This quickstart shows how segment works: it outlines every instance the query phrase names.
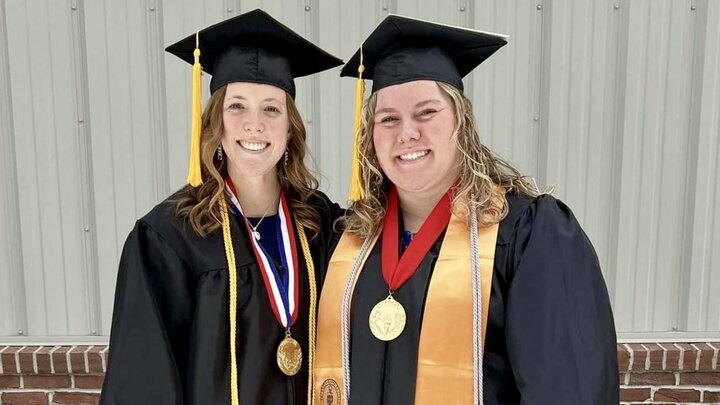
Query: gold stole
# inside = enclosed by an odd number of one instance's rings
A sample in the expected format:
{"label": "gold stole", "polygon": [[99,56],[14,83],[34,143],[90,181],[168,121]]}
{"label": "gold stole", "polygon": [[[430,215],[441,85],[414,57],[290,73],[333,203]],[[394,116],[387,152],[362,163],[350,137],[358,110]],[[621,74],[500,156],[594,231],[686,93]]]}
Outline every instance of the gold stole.
{"label": "gold stole", "polygon": [[[425,304],[419,345],[416,383],[415,404],[467,404],[473,402],[473,307],[470,236],[468,226],[461,220],[453,215],[448,226],[431,279]],[[317,405],[340,405],[345,397],[343,378],[341,344],[341,314],[342,298],[348,278],[363,242],[357,237],[344,233],[330,261],[320,300],[317,327],[317,342],[314,372],[314,398]],[[498,224],[478,229],[482,289],[482,338],[484,343],[488,315]],[[361,270],[368,255],[362,259]]]}

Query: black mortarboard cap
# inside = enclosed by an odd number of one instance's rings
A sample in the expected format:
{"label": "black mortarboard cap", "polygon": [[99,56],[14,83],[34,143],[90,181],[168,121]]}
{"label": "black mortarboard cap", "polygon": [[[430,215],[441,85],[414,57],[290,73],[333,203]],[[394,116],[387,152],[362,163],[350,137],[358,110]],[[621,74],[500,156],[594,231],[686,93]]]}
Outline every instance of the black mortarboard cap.
{"label": "black mortarboard cap", "polygon": [[[198,32],[199,46],[201,52],[200,63],[204,71],[213,76],[210,85],[210,91],[213,92],[222,86],[232,82],[248,82],[268,84],[281,88],[295,98],[294,78],[308,75],[341,65],[343,61],[326,52],[301,36],[260,9],[256,9],[213,25]],[[193,52],[196,46],[196,34],[193,34],[166,48],[167,52],[171,53],[190,64],[194,62]]]}
{"label": "black mortarboard cap", "polygon": [[363,78],[373,80],[372,93],[387,86],[418,80],[429,80],[445,82],[463,91],[462,78],[496,51],[507,43],[507,36],[437,23],[396,15],[388,15],[364,41],[362,46],[342,69],[341,76],[358,77],[358,68],[360,64],[362,51],[364,69]]}

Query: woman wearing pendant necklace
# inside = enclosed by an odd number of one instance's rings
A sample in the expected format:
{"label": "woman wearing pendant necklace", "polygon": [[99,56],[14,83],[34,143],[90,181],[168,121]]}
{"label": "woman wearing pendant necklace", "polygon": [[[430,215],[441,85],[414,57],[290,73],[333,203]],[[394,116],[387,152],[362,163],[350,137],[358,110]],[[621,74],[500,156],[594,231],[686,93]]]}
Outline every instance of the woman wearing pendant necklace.
{"label": "woman wearing pendant necklace", "polygon": [[[379,25],[345,67],[341,75],[373,79],[373,88],[361,114],[356,110],[356,161],[351,198],[355,200],[343,235],[331,259],[321,295],[314,382],[316,403],[353,405],[418,404],[616,405],[619,401],[615,330],[608,294],[593,247],[568,208],[562,202],[536,191],[519,172],[480,143],[470,102],[463,94],[462,78],[507,42],[505,36],[390,15]],[[363,88],[361,79],[357,89],[361,100]]]}
{"label": "woman wearing pendant necklace", "polygon": [[[188,184],[139,220],[126,242],[121,259],[111,333],[109,363],[100,404],[196,404],[309,404],[315,332],[316,287],[323,279],[332,236],[333,220],[343,212],[317,189],[317,182],[303,164],[306,146],[304,125],[296,107],[294,79],[341,65],[341,61],[317,47],[259,9],[213,25],[170,46],[167,51],[193,65],[193,134]],[[209,102],[200,117],[200,68],[212,75]]]}

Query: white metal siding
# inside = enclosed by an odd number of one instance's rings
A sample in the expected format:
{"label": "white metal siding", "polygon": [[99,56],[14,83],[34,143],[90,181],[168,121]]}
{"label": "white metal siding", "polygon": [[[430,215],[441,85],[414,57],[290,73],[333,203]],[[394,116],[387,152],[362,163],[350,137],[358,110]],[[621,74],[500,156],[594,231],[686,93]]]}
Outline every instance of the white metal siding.
{"label": "white metal siding", "polygon": [[[613,303],[618,330],[625,336],[718,336],[720,331],[720,124],[720,3],[706,0],[495,0],[255,1],[221,0],[211,2],[146,0],[123,2],[107,0],[0,0],[0,243],[0,338],[7,340],[21,332],[36,340],[109,333],[116,273],[122,245],[135,220],[184,182],[187,164],[190,66],[163,52],[166,45],[210,24],[259,6],[332,53],[347,60],[380,20],[390,12],[511,35],[509,44],[465,79],[466,94],[473,100],[482,140],[543,185],[555,186],[555,194],[570,205],[597,249]],[[297,81],[297,103],[307,125],[309,143],[322,189],[339,202],[345,199],[349,176],[354,80],[338,78],[339,68]],[[204,76],[205,94],[210,77]]]}

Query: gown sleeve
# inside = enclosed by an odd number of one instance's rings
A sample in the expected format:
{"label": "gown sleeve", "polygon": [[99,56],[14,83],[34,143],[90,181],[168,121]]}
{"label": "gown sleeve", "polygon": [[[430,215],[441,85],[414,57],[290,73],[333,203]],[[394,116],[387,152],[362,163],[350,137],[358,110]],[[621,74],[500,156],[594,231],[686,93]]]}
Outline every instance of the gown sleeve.
{"label": "gown sleeve", "polygon": [[510,259],[514,272],[508,291],[506,329],[506,335],[509,358],[523,405],[617,405],[619,401],[615,327],[608,294],[596,254],[590,242],[571,212],[564,204],[549,196],[541,196],[532,203],[518,221]]}
{"label": "gown sleeve", "polygon": [[110,341],[108,366],[100,401],[100,405],[124,405],[137,404],[178,405],[183,403],[183,382],[189,332],[191,323],[192,295],[187,267],[169,244],[157,233],[140,220],[125,242],[118,272]]}

